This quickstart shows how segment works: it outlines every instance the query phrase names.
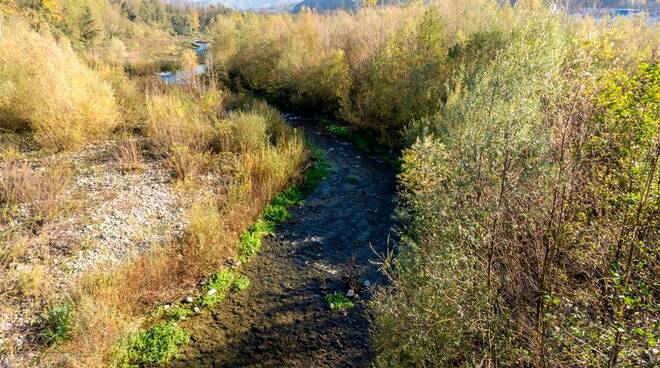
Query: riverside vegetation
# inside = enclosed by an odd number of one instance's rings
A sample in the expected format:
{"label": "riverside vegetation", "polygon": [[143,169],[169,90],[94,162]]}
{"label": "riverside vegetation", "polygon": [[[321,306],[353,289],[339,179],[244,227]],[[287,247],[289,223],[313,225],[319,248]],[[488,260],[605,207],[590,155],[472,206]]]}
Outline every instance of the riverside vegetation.
{"label": "riverside vegetation", "polygon": [[[0,255],[3,300],[44,300],[39,362],[54,366],[159,365],[171,359],[189,338],[176,321],[194,313],[193,306],[209,306],[250,283],[228,267],[230,257],[247,262],[259,248],[260,237],[272,231],[272,224],[288,218],[285,207],[302,200],[296,189],[276,195],[296,182],[308,156],[301,139],[267,103],[239,94],[248,90],[276,104],[340,120],[346,125],[331,125],[334,134],[345,135],[356,129],[376,137],[381,144],[401,153],[397,214],[402,227],[397,251],[385,255],[384,268],[391,282],[369,301],[375,365],[391,367],[515,366],[654,366],[660,360],[658,287],[660,111],[659,26],[640,16],[600,20],[572,15],[534,0],[517,1],[514,7],[489,0],[445,1],[399,6],[366,7],[354,13],[255,14],[220,11],[201,23],[191,14],[185,27],[158,12],[194,14],[194,9],[162,8],[149,2],[89,1],[86,9],[68,2],[8,2],[0,33],[0,126],[3,130],[0,186],[3,244]],[[89,269],[65,287],[44,282],[56,267],[29,249],[39,230],[79,209],[68,189],[77,174],[63,152],[75,152],[94,142],[109,141],[116,143],[114,158],[128,172],[155,163],[173,176],[172,189],[184,199],[186,226],[182,233],[106,271]],[[182,86],[166,88],[147,76],[163,66],[130,47],[146,37],[201,31],[212,37],[210,76]],[[27,349],[5,344],[0,352],[24,363]],[[27,211],[30,219],[10,229],[11,219]],[[196,305],[175,304],[197,289]],[[322,180],[322,164],[309,175],[308,183]],[[338,308],[348,306],[340,294],[328,301]],[[58,11],[79,10],[75,18],[58,16]],[[190,64],[190,54],[177,64]]]}
{"label": "riverside vegetation", "polygon": [[658,362],[658,232],[660,121],[659,27],[641,17],[596,20],[555,11],[535,1],[519,1],[515,7],[500,6],[493,1],[476,0],[366,9],[353,14],[233,15],[217,20],[213,47],[218,74],[228,85],[257,91],[271,99],[310,111],[332,114],[355,127],[376,133],[383,144],[403,149],[398,210],[404,227],[396,256],[386,268],[392,283],[372,301],[374,343],[379,366],[651,366]]}

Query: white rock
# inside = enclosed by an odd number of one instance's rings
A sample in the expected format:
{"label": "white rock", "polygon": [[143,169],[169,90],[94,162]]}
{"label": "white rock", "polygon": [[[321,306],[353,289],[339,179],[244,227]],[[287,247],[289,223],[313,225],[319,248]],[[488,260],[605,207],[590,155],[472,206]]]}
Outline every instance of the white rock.
{"label": "white rock", "polygon": [[346,294],[347,297],[354,297],[355,295],[355,293],[353,289],[349,289]]}
{"label": "white rock", "polygon": [[335,307],[334,303],[330,303],[330,309],[334,309]]}
{"label": "white rock", "polygon": [[170,305],[169,304],[165,304],[167,305],[164,305],[164,309],[166,310],[170,309]]}
{"label": "white rock", "polygon": [[371,284],[369,280],[365,280],[363,283],[364,287],[368,288],[369,286],[370,288]]}
{"label": "white rock", "polygon": [[200,308],[196,306],[193,308],[193,310],[195,313],[199,313],[200,312]]}
{"label": "white rock", "polygon": [[218,291],[214,288],[212,288],[208,290],[207,294],[209,295],[213,295]]}
{"label": "white rock", "polygon": [[192,303],[194,300],[192,296],[187,296],[189,297],[186,297],[185,301],[188,303]]}

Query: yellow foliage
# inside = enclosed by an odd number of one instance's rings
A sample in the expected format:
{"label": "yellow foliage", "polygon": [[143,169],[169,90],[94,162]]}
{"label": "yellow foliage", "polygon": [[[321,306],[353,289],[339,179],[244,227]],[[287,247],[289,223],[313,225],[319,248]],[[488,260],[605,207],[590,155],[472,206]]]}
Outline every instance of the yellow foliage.
{"label": "yellow foliage", "polygon": [[179,59],[179,64],[181,69],[185,71],[191,71],[196,69],[198,65],[198,61],[196,53],[193,50],[187,49],[184,50]]}
{"label": "yellow foliage", "polygon": [[78,59],[70,46],[57,42],[47,34],[41,35],[30,29],[20,21],[7,19],[5,26],[10,29],[0,41],[0,127],[11,129],[31,129],[39,143],[47,149],[59,150],[100,138],[108,133],[116,126],[118,114],[115,100],[111,87],[100,79],[98,75]]}

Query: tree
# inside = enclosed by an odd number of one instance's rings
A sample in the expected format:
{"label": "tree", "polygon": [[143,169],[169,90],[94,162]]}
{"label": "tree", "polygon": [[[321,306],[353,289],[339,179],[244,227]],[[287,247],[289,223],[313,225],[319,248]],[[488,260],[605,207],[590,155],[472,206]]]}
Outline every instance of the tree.
{"label": "tree", "polygon": [[96,26],[96,22],[94,18],[91,10],[89,7],[85,7],[83,14],[80,20],[80,35],[81,39],[86,45],[90,45],[94,43],[94,41],[101,31]]}
{"label": "tree", "polygon": [[62,20],[62,5],[60,1],[61,0],[41,0],[41,7],[47,10],[50,15],[54,20],[58,22]]}
{"label": "tree", "polygon": [[200,20],[198,12],[196,10],[192,10],[189,14],[189,22],[193,32],[195,32],[199,30],[200,24]]}

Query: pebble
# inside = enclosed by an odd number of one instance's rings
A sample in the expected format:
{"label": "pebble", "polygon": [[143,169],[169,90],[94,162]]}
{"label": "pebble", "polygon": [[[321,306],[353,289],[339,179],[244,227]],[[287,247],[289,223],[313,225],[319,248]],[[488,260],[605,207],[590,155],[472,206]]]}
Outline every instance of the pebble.
{"label": "pebble", "polygon": [[185,298],[185,301],[188,303],[192,303],[194,300],[192,296],[189,296]]}
{"label": "pebble", "polygon": [[214,288],[212,288],[208,290],[207,294],[209,295],[213,295],[218,291]]}
{"label": "pebble", "polygon": [[370,281],[369,280],[365,280],[363,283],[363,285],[365,288],[369,288],[371,285]]}
{"label": "pebble", "polygon": [[353,289],[349,289],[346,294],[347,297],[354,297],[355,295],[355,293]]}
{"label": "pebble", "polygon": [[193,310],[195,313],[199,313],[200,312],[200,308],[196,306],[193,308]]}

